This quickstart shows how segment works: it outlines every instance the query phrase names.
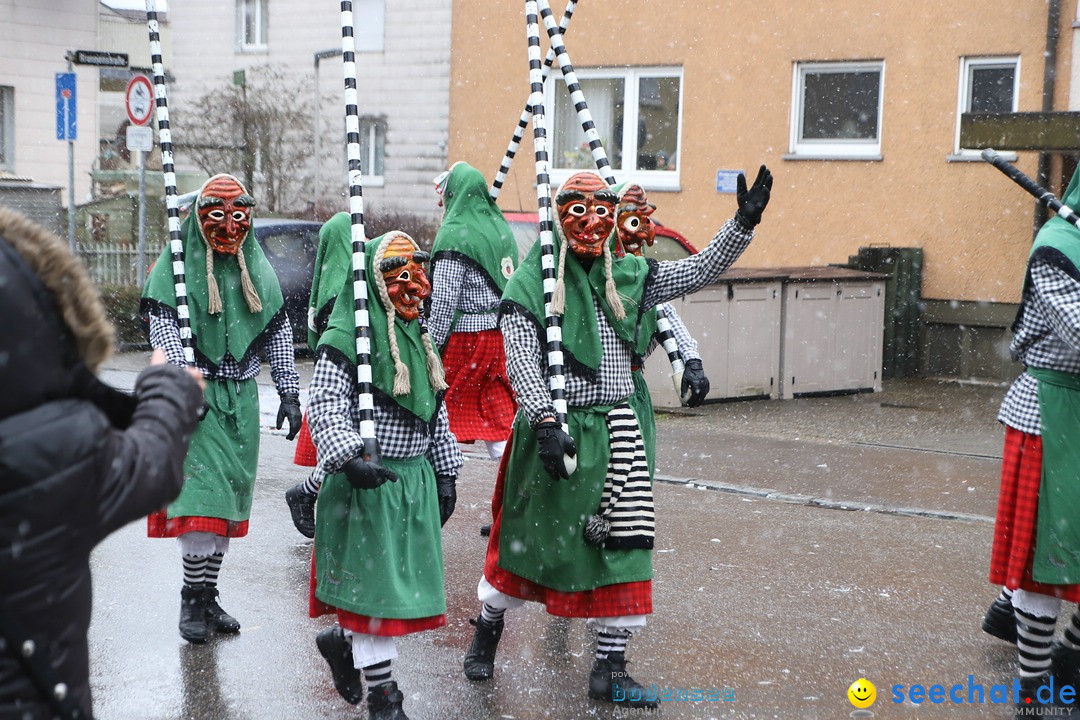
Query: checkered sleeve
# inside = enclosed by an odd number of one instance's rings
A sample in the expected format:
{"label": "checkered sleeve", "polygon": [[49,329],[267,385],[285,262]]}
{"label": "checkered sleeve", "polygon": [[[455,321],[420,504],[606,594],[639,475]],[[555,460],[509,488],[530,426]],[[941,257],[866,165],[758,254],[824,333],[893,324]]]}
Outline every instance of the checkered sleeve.
{"label": "checkered sleeve", "polygon": [[516,394],[519,405],[531,425],[535,425],[545,418],[555,416],[555,410],[544,374],[545,365],[536,328],[530,320],[516,313],[506,313],[501,316],[500,324],[507,361],[507,373]]}
{"label": "checkered sleeve", "polygon": [[447,411],[445,403],[440,402],[434,429],[432,433],[432,442],[427,454],[436,474],[457,476],[464,462],[464,458],[461,452],[456,438],[450,430]]}
{"label": "checkered sleeve", "polygon": [[350,375],[324,355],[317,359],[309,390],[308,421],[313,441],[317,449],[317,471],[327,474],[336,473],[345,462],[355,456],[361,451],[363,443],[353,423],[352,412],[353,381]]}
{"label": "checkered sleeve", "polygon": [[464,284],[466,269],[464,265],[452,257],[441,257],[434,265],[434,271],[432,277],[431,305],[427,323],[431,338],[437,347],[443,347],[447,341],[449,336],[454,314],[459,305],[459,300]]}
{"label": "checkered sleeve", "polygon": [[1063,270],[1045,263],[1034,263],[1032,269],[1032,279],[1036,292],[1041,299],[1046,318],[1054,333],[1077,353],[1080,353],[1080,283]]}
{"label": "checkered sleeve", "polygon": [[151,312],[149,319],[149,338],[151,346],[156,349],[161,349],[165,351],[168,363],[182,367],[186,367],[186,362],[178,326],[175,320],[167,315]]}
{"label": "checkered sleeve", "polygon": [[684,361],[692,359],[701,359],[696,341],[691,335],[675,309],[669,303],[662,303],[659,307],[660,311],[664,313],[670,324],[680,354]]}
{"label": "checkered sleeve", "polygon": [[271,376],[280,396],[287,393],[298,394],[300,390],[299,383],[299,376],[295,367],[295,352],[291,324],[283,313],[281,323],[277,329],[268,339],[266,345],[267,358],[271,369]]}
{"label": "checkered sleeve", "polygon": [[737,218],[733,218],[722,226],[708,246],[700,252],[682,260],[655,263],[656,271],[647,283],[642,302],[642,308],[648,308],[682,295],[693,293],[718,280],[721,274],[735,262],[753,239],[754,231]]}

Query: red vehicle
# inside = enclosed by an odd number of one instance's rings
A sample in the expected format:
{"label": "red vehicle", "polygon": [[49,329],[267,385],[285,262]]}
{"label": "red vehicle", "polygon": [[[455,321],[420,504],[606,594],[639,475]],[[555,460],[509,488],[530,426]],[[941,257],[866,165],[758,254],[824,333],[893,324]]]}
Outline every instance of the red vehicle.
{"label": "red vehicle", "polygon": [[[682,259],[697,252],[691,243],[680,233],[657,222],[655,241],[651,247],[644,248],[644,256],[661,261]],[[519,257],[523,258],[539,236],[538,213],[523,211],[503,211],[504,215],[511,227],[519,248]]]}

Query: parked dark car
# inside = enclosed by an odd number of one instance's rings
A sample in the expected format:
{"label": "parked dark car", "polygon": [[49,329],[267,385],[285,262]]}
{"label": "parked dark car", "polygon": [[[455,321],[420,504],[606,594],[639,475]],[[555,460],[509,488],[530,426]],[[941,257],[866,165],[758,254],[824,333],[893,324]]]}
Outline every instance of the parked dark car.
{"label": "parked dark car", "polygon": [[[661,261],[682,259],[697,252],[693,245],[680,233],[669,227],[657,222],[654,246],[644,248],[645,256]],[[539,237],[539,221],[537,212],[517,211],[504,211],[504,216],[509,223],[519,247],[519,257],[523,258]]]}
{"label": "parked dark car", "polygon": [[294,344],[307,345],[307,312],[315,259],[319,241],[320,222],[300,220],[256,218],[253,223],[255,235],[278,278],[284,298],[285,308],[293,330]]}

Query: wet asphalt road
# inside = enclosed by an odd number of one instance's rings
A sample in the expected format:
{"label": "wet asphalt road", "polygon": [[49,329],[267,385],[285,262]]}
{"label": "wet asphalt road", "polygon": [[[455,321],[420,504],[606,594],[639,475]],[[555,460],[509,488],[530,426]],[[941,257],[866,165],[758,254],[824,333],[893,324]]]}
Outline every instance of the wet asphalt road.
{"label": "wet asphalt road", "polygon": [[[893,685],[978,683],[987,688],[1016,678],[1012,648],[978,631],[978,622],[996,591],[986,581],[1000,453],[1000,432],[992,418],[1003,389],[936,385],[893,383],[876,395],[723,404],[659,417],[659,471],[654,591],[656,611],[629,646],[630,672],[641,682],[665,688],[732,688],[731,701],[671,701],[651,718],[838,718],[850,715],[847,687],[862,676],[876,685],[879,699],[870,709],[880,718],[1010,717],[1007,705],[893,704]],[[94,554],[95,604],[90,640],[95,715],[103,720],[190,718],[204,720],[367,717],[363,706],[350,707],[337,694],[313,638],[331,619],[306,617],[311,543],[293,529],[282,494],[306,472],[291,464],[293,445],[279,432],[265,427],[250,535],[234,542],[219,578],[223,606],[243,623],[241,634],[190,647],[176,633],[182,568],[174,540],[150,540],[137,522],[104,542]],[[635,716],[585,697],[593,641],[582,622],[553,618],[531,605],[509,614],[492,682],[473,684],[463,678],[460,662],[469,641],[485,544],[476,531],[487,518],[496,464],[471,450],[459,482],[459,505],[444,534],[449,627],[400,639],[395,670],[410,718],[610,718]],[[105,377],[117,385],[130,385],[141,357],[120,356]],[[263,387],[263,422],[269,426],[277,407],[273,389]]]}

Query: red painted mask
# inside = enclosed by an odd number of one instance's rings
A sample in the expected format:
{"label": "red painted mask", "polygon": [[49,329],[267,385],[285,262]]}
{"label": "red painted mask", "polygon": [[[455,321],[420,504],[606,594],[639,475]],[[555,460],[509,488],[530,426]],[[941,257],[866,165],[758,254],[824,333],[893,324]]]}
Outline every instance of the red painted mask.
{"label": "red painted mask", "polygon": [[426,272],[425,265],[429,258],[428,254],[417,249],[414,243],[405,236],[399,235],[392,239],[378,268],[386,284],[387,292],[397,315],[407,322],[414,320],[420,315],[422,304],[431,294],[431,285]]}
{"label": "red painted mask", "polygon": [[235,255],[250,231],[252,220],[252,210],[256,203],[235,178],[227,175],[219,175],[210,179],[201,191],[195,203],[198,219],[203,236],[215,252]]}
{"label": "red painted mask", "polygon": [[655,206],[648,203],[644,190],[639,185],[629,185],[624,193],[617,210],[617,237],[622,250],[626,253],[641,256],[643,246],[652,246],[655,240],[655,225],[650,217],[655,210]]}
{"label": "red painted mask", "polygon": [[615,223],[615,208],[618,201],[617,195],[609,189],[601,178],[594,173],[579,173],[570,177],[559,190],[555,198],[558,220],[572,252],[579,257],[594,258],[601,256],[605,244],[609,239]]}

